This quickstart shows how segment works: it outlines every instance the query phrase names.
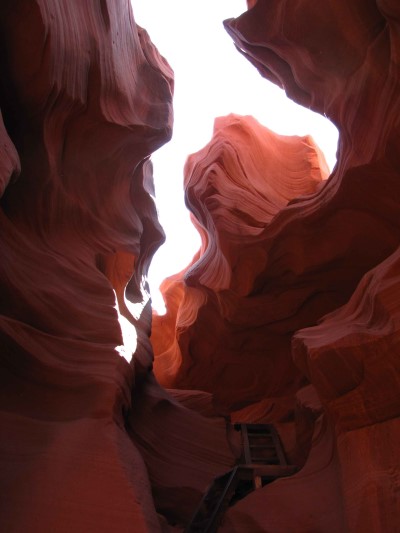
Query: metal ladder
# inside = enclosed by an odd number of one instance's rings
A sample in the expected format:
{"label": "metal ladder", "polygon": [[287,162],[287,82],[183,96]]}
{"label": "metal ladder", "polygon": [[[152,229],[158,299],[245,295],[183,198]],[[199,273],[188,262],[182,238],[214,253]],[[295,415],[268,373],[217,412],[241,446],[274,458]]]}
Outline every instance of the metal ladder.
{"label": "metal ladder", "polygon": [[[236,424],[235,428],[240,430],[242,434],[243,444],[243,460],[246,465],[253,465],[255,469],[262,465],[276,465],[280,467],[287,467],[288,465],[280,439],[275,427],[271,424]],[[254,488],[260,488],[262,485],[262,476],[255,475],[254,480]],[[273,473],[285,472],[284,468],[270,469],[271,473],[271,477],[275,477]],[[292,472],[293,467],[289,468]],[[276,477],[282,477],[280,474]]]}
{"label": "metal ladder", "polygon": [[241,431],[243,443],[242,463],[226,473],[214,479],[203,497],[190,522],[185,529],[183,533],[216,533],[227,509],[237,501],[252,491],[278,478],[292,475],[298,470],[296,466],[287,464],[284,452],[276,429],[271,424],[236,424],[234,429]]}

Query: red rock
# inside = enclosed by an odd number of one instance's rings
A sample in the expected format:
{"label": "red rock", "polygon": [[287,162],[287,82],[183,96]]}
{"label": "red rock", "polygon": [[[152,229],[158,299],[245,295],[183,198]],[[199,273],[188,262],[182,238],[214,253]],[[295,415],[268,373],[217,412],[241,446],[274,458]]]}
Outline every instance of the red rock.
{"label": "red rock", "polygon": [[227,533],[231,531],[273,532],[290,531],[297,532],[320,531],[326,533],[333,533],[346,531],[345,515],[342,502],[341,485],[337,454],[335,450],[335,440],[330,427],[325,418],[321,415],[316,424],[313,437],[313,445],[306,464],[300,472],[288,478],[283,478],[252,492],[228,511],[220,531]]}
{"label": "red rock", "polygon": [[396,355],[399,338],[399,167],[399,36],[400,6],[393,0],[327,1],[322,5],[309,1],[248,0],[248,11],[225,25],[240,50],[266,77],[284,88],[293,99],[329,117],[340,129],[338,164],[327,182],[324,158],[310,138],[287,138],[271,133],[249,117],[231,116],[217,120],[213,141],[187,161],[185,194],[202,237],[202,247],[188,269],[163,283],[168,312],[165,317],[155,316],[152,334],[156,374],[162,385],[180,389],[165,391],[154,379],[150,299],[145,278],[150,259],[163,239],[154,204],[150,154],[171,136],[173,74],[144,31],[136,26],[128,0],[89,2],[6,1],[0,5],[1,50],[0,203],[0,494],[1,529],[7,532],[149,532],[182,530],[210,481],[232,467],[240,456],[241,441],[221,413],[239,421],[275,422],[288,457],[302,469],[297,474],[250,493],[227,512],[221,531],[352,531],[395,531],[399,522],[399,367]]}
{"label": "red rock", "polygon": [[[160,345],[158,375],[170,385],[213,392],[215,409],[251,420],[296,424],[297,449],[289,450],[301,465],[308,453],[305,466],[297,475],[250,494],[228,512],[223,528],[227,531],[395,531],[400,520],[398,485],[399,368],[397,362],[398,313],[399,179],[399,67],[400,7],[395,0],[362,2],[328,1],[320,5],[307,1],[250,0],[246,14],[225,23],[238,48],[266,78],[281,86],[293,100],[329,117],[339,129],[338,163],[325,186],[309,196],[276,207],[273,219],[254,225],[254,213],[267,208],[268,201],[248,202],[246,180],[237,180],[241,189],[234,202],[231,187],[236,175],[217,151],[193,156],[187,169],[199,178],[193,191],[187,185],[187,200],[201,228],[203,243],[199,258],[168,287],[167,303],[175,298],[173,321],[177,334]],[[310,381],[321,400],[322,413],[314,429],[316,408],[305,406],[301,388]],[[257,178],[247,153],[241,175]],[[240,221],[242,205],[248,207]],[[179,297],[174,296],[174,285],[179,288]],[[250,235],[247,227],[260,229]],[[231,132],[225,142],[237,138]]]}
{"label": "red rock", "polygon": [[[177,403],[154,383],[151,370],[152,352],[149,340],[151,310],[144,277],[152,255],[163,239],[153,200],[151,164],[147,161],[149,154],[170,138],[172,125],[172,71],[151,43],[145,31],[135,25],[129,1],[59,2],[17,0],[0,4],[0,21],[2,45],[0,106],[4,120],[0,126],[0,247],[0,430],[0,529],[5,532],[152,532],[174,530],[160,513],[169,511],[169,504],[158,497],[178,485],[177,493],[189,492],[187,507],[174,511],[174,519],[183,521],[213,476],[232,466],[237,452],[234,437],[227,437],[226,420],[206,417]],[[163,445],[161,465],[155,446]],[[184,460],[176,453],[178,449],[185,453]],[[212,453],[217,445],[219,456]]]}
{"label": "red rock", "polygon": [[400,506],[397,496],[397,481],[399,474],[399,453],[396,445],[400,414],[400,368],[396,351],[400,332],[399,313],[400,270],[399,252],[398,251],[365,276],[347,304],[324,318],[320,325],[297,332],[294,338],[294,358],[316,387],[335,426],[338,437],[337,443],[344,484],[344,499],[350,530],[366,530],[389,531],[397,521],[400,511]]}
{"label": "red rock", "polygon": [[[267,257],[262,243],[266,230],[273,219],[293,198],[305,198],[319,188],[327,174],[327,167],[323,156],[310,137],[289,137],[277,135],[261,125],[253,118],[231,115],[216,120],[213,139],[203,150],[189,157],[185,169],[185,184],[187,201],[201,230],[202,242],[200,253],[186,272],[170,278],[162,286],[168,310],[166,316],[154,316],[153,332],[156,376],[164,386],[189,389],[198,388],[212,392],[219,409],[232,411],[286,388],[285,394],[293,394],[299,378],[298,372],[289,358],[285,361],[280,355],[284,345],[289,347],[290,336],[281,334],[273,324],[274,333],[257,327],[256,320],[272,322],[279,309],[276,302],[266,308],[255,293],[253,298],[246,298],[253,289]],[[278,284],[274,291],[282,299],[281,290]],[[245,310],[254,302],[258,307]],[[273,370],[275,383],[269,378]]]}
{"label": "red rock", "polygon": [[[398,326],[397,296],[399,280],[397,238],[392,239],[398,231],[399,167],[399,127],[395,119],[399,112],[399,30],[400,10],[397,2],[327,2],[319,9],[307,1],[296,2],[297,6],[257,0],[249,11],[234,21],[228,21],[226,27],[243,53],[256,65],[262,75],[282,86],[293,99],[325,114],[338,126],[340,133],[337,168],[318,199],[319,205],[308,204],[303,224],[313,219],[311,212],[318,213],[320,239],[309,243],[320,252],[319,266],[302,268],[296,282],[305,280],[304,272],[312,272],[316,283],[326,250],[321,238],[329,238],[331,255],[336,271],[336,281],[330,284],[331,294],[323,296],[334,305],[334,293],[352,296],[346,305],[323,318],[321,324],[297,332],[294,338],[294,360],[315,387],[329,416],[334,422],[347,524],[349,531],[390,531],[396,528],[400,518],[398,498],[399,458],[396,444],[399,418],[399,367],[396,361]],[[322,290],[315,286],[313,299],[315,313]],[[342,214],[334,217],[336,228],[323,222],[329,219],[328,211]],[[330,268],[324,267],[320,272],[328,281]],[[303,311],[311,307],[303,297]],[[268,264],[264,280],[270,280]],[[277,233],[282,244],[284,230]],[[315,319],[321,319],[324,313],[314,314]]]}
{"label": "red rock", "polygon": [[2,196],[12,176],[17,176],[20,172],[20,163],[17,151],[6,131],[4,125],[1,115],[0,116],[0,138],[2,142],[0,149],[0,197]]}

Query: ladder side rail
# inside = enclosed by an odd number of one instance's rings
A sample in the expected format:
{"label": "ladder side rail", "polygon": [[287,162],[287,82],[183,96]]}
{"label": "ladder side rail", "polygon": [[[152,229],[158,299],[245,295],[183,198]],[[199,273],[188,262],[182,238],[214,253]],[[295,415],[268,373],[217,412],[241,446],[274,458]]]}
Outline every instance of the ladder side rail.
{"label": "ladder side rail", "polygon": [[249,437],[246,424],[241,424],[241,430],[243,441],[243,447],[245,463],[248,464],[252,463],[251,453],[250,448]]}
{"label": "ladder side rail", "polygon": [[238,483],[239,479],[238,467],[235,467],[232,471],[230,476],[223,491],[216,504],[205,529],[203,533],[214,533],[217,529],[219,525],[220,520],[222,519],[222,515],[226,510],[232,497]]}
{"label": "ladder side rail", "polygon": [[278,433],[275,427],[271,427],[271,433],[274,441],[276,450],[280,465],[285,466],[288,464],[286,459],[281,441]]}

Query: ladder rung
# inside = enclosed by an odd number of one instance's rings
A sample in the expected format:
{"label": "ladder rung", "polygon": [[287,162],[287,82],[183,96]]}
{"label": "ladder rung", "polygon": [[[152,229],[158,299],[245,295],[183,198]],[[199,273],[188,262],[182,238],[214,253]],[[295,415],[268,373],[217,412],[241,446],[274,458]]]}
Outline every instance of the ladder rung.
{"label": "ladder rung", "polygon": [[279,465],[279,459],[267,459],[264,457],[252,457],[253,461],[253,463],[259,464],[274,465]]}
{"label": "ladder rung", "polygon": [[277,465],[261,465],[253,464],[248,466],[253,469],[254,474],[263,477],[283,477],[295,474],[298,470],[298,467],[291,465],[287,466]]}
{"label": "ladder rung", "polygon": [[266,445],[264,444],[249,444],[250,449],[251,448],[255,448],[259,449],[263,448],[264,449],[266,448],[271,449],[275,449],[275,445],[273,444]]}

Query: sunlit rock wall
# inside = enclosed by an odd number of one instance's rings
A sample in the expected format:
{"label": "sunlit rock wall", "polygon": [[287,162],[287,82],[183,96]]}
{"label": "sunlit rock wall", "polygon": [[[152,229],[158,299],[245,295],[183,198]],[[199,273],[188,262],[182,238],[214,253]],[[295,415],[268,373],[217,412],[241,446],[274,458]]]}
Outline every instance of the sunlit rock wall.
{"label": "sunlit rock wall", "polygon": [[[274,218],[291,200],[305,198],[317,192],[323,185],[328,172],[324,157],[310,137],[280,136],[265,128],[253,118],[231,115],[216,120],[213,138],[204,149],[188,158],[185,169],[186,199],[202,238],[202,246],[199,255],[188,270],[165,281],[162,287],[169,310],[164,317],[155,315],[152,340],[155,351],[155,372],[160,382],[167,386],[213,391],[215,403],[227,412],[263,398],[277,394],[291,394],[297,390],[301,375],[289,357],[282,357],[283,347],[289,352],[290,336],[280,334],[277,324],[279,311],[286,312],[285,307],[288,303],[282,286],[278,284],[272,288],[270,305],[266,305],[257,292],[249,299],[266,259],[263,242],[266,229]],[[265,323],[271,323],[271,329],[259,327]],[[292,309],[297,301],[290,301]]]}
{"label": "sunlit rock wall", "polygon": [[[327,183],[312,194],[276,208],[273,218],[258,226],[255,238],[241,228],[254,219],[254,206],[246,201],[247,179],[239,179],[239,187],[246,188],[230,213],[221,198],[231,198],[232,173],[215,152],[203,166],[204,152],[191,156],[186,170],[187,198],[203,237],[203,248],[185,273],[165,283],[166,302],[172,301],[173,316],[159,317],[160,327],[176,328],[173,338],[156,347],[159,379],[182,388],[193,386],[213,392],[215,408],[241,418],[287,423],[292,419],[303,449],[309,449],[302,472],[292,478],[275,483],[242,500],[228,512],[223,530],[276,531],[393,531],[400,522],[398,435],[400,430],[398,290],[400,285],[399,251],[400,237],[400,104],[399,69],[400,7],[395,0],[350,2],[331,0],[321,3],[308,1],[251,0],[245,14],[224,24],[240,52],[255,65],[263,76],[282,87],[293,100],[330,118],[339,130],[338,162]],[[239,174],[260,183],[248,160]],[[201,174],[203,182],[192,195],[189,182]],[[234,227],[241,207],[246,213],[244,225]],[[258,210],[268,209],[269,200],[259,195]],[[218,189],[210,178],[218,168]],[[256,160],[266,155],[264,149],[257,153]],[[227,246],[226,234],[233,234]]]}
{"label": "sunlit rock wall", "polygon": [[186,197],[204,244],[188,270],[164,282],[168,313],[154,320],[152,340],[156,355],[155,370],[160,383],[180,390],[163,390],[152,374],[151,308],[145,277],[151,257],[163,239],[154,204],[150,154],[171,137],[173,72],[134,20],[129,1],[5,0],[0,5],[0,247],[0,530],[10,533],[158,532],[182,530],[211,479],[232,467],[241,451],[237,436],[218,413],[229,414],[236,420],[276,422],[289,457],[302,468],[298,474],[255,491],[228,511],[221,531],[320,531],[324,533],[395,531],[400,522],[399,497],[399,249],[400,239],[399,30],[400,8],[395,0],[310,1],[251,0],[246,14],[225,24],[240,51],[269,79],[284,88],[292,99],[329,117],[340,130],[338,164],[329,180],[323,156],[310,138],[286,138],[270,132],[250,118],[232,115],[217,120],[213,140],[201,151],[189,158],[186,168]]}
{"label": "sunlit rock wall", "polygon": [[129,0],[91,1],[4,0],[0,7],[0,105],[2,116],[0,128],[0,248],[0,530],[9,533],[157,532],[170,530],[167,521],[184,524],[211,478],[229,468],[235,462],[235,439],[228,438],[225,420],[204,414],[204,399],[193,398],[188,407],[161,389],[151,375],[152,351],[149,341],[151,310],[144,276],[153,253],[163,240],[153,199],[152,171],[148,156],[171,137],[173,72],[151,43],[145,31],[136,26]]}

